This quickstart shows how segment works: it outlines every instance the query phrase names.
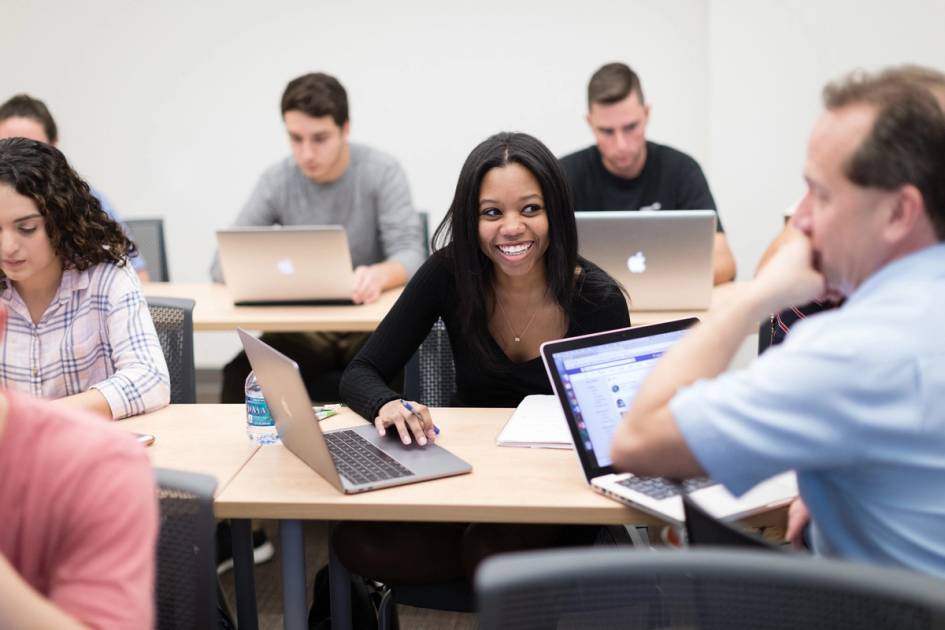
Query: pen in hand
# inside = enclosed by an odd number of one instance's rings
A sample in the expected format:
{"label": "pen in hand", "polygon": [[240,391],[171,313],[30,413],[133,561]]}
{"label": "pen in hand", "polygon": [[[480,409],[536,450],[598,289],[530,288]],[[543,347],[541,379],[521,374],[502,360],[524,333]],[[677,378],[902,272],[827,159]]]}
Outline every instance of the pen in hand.
{"label": "pen in hand", "polygon": [[[400,399],[401,404],[412,414],[423,424],[423,419],[419,413],[414,409],[410,402],[403,399]],[[435,435],[439,435],[440,431],[437,426],[433,425],[433,428]]]}

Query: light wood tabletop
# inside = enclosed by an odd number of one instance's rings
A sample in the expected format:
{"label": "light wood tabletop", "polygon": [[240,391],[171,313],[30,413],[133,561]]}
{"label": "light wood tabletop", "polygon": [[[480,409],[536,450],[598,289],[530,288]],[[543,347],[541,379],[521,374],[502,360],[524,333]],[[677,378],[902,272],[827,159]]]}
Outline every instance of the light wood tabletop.
{"label": "light wood tabletop", "polygon": [[145,296],[158,297],[189,298],[196,302],[193,314],[194,331],[228,331],[240,327],[250,330],[273,332],[331,331],[336,332],[361,331],[373,331],[391,308],[401,292],[400,288],[384,292],[376,303],[365,305],[300,306],[235,306],[225,285],[217,283],[155,283],[142,284]]}
{"label": "light wood tabletop", "polygon": [[[433,416],[441,432],[438,443],[470,463],[473,473],[353,495],[344,495],[281,445],[263,446],[217,498],[214,510],[219,517],[334,520],[374,520],[604,524],[637,523],[657,524],[661,521],[592,492],[584,478],[575,453],[569,450],[498,447],[494,442],[513,409],[451,409],[433,409]],[[321,424],[325,430],[363,423],[353,412],[347,410]]]}
{"label": "light wood tabletop", "polygon": [[199,404],[195,405],[171,405],[155,412],[120,421],[119,426],[130,431],[155,435],[155,442],[146,449],[154,466],[207,474],[218,480],[217,495],[221,493],[251,458],[259,447],[248,439],[246,432],[246,413],[244,405]]}
{"label": "light wood tabletop", "polygon": [[[683,318],[694,317],[703,318],[708,311],[704,310],[653,311],[634,310],[631,298],[630,309],[630,318],[633,326],[653,324]],[[744,283],[730,282],[713,287],[709,310],[723,303],[734,295]]]}
{"label": "light wood tabletop", "polygon": [[[228,331],[240,327],[250,330],[269,332],[334,331],[373,331],[388,312],[402,292],[400,288],[386,291],[377,302],[367,305],[343,306],[235,306],[225,286],[218,283],[143,283],[144,295],[158,297],[190,298],[196,301],[193,317],[194,331]],[[630,303],[631,322],[634,326],[650,324],[693,316],[702,317],[706,311],[636,311]],[[736,291],[740,283],[727,283],[713,288],[712,305],[722,303]]]}

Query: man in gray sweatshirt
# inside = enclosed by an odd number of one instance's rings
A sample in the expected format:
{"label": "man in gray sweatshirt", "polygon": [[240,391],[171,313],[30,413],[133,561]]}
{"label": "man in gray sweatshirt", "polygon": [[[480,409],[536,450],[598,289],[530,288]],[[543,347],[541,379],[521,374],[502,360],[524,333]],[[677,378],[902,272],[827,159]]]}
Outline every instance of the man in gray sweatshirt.
{"label": "man in gray sweatshirt", "polygon": [[[413,206],[405,173],[393,157],[367,146],[350,143],[347,94],[336,78],[319,72],[292,79],[282,95],[281,112],[293,154],[266,169],[236,220],[236,226],[301,225],[344,225],[355,270],[352,298],[355,303],[371,303],[385,290],[403,285],[422,263],[424,258],[419,218]],[[337,383],[345,366],[367,338],[365,333],[287,333],[263,335],[264,340],[298,362],[312,398],[321,401],[338,400]],[[221,402],[243,402],[245,379],[251,367],[242,352],[224,368]],[[210,271],[214,281],[225,281],[217,258]]]}

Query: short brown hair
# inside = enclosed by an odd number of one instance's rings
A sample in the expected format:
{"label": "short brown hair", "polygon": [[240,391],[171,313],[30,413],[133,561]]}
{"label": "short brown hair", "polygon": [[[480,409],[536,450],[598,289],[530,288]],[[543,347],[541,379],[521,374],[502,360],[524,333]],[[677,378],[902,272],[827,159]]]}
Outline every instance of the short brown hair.
{"label": "short brown hair", "polygon": [[335,77],[322,73],[309,73],[290,81],[283,94],[281,102],[281,112],[284,117],[286,112],[296,110],[312,117],[317,117],[331,116],[339,127],[343,126],[348,120],[348,103],[345,89]]}
{"label": "short brown hair", "polygon": [[824,105],[829,111],[855,105],[867,105],[876,108],[876,116],[872,129],[844,166],[844,171],[848,179],[859,186],[891,190],[907,184],[914,185],[922,194],[926,211],[940,241],[945,240],[945,115],[928,89],[909,76],[890,70],[876,74],[856,72],[826,86],[823,92]]}
{"label": "short brown hair", "polygon": [[587,93],[589,109],[594,103],[603,104],[612,104],[623,100],[636,91],[641,103],[645,102],[641,83],[637,74],[626,64],[615,62],[606,64],[597,70],[592,76],[589,82]]}
{"label": "short brown hair", "polygon": [[16,94],[0,106],[0,122],[15,117],[19,117],[34,120],[42,125],[49,143],[55,144],[59,138],[56,124],[46,105],[40,100],[25,94]]}
{"label": "short brown hair", "polygon": [[906,80],[911,81],[931,91],[941,107],[945,112],[945,73],[933,68],[912,64],[905,64],[888,68],[879,73],[881,78]]}

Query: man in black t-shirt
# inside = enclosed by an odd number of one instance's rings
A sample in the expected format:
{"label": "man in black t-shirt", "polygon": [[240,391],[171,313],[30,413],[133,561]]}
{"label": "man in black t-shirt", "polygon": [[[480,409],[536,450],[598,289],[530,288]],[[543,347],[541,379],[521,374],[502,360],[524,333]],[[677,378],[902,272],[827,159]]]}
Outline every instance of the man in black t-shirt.
{"label": "man in black t-shirt", "polygon": [[[574,195],[575,209],[579,211],[618,210],[642,210],[717,209],[702,170],[693,158],[675,149],[646,140],[645,132],[651,107],[645,101],[638,76],[624,63],[611,63],[600,68],[592,77],[588,86],[588,122],[596,139],[596,145],[563,157],[561,162]],[[735,278],[735,262],[719,219],[714,244],[713,264],[715,285]]]}

